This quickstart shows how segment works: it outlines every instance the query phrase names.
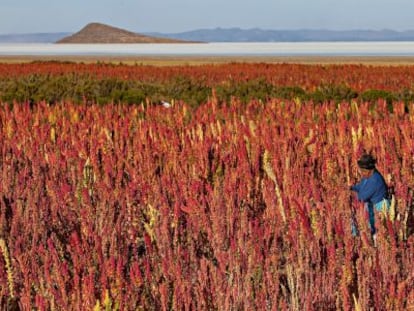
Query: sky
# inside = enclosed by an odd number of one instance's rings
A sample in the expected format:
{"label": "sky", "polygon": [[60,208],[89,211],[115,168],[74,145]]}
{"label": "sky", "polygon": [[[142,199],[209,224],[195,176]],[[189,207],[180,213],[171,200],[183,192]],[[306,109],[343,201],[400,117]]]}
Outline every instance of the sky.
{"label": "sky", "polygon": [[0,0],[0,34],[64,32],[76,32],[91,22],[98,22],[136,32],[151,32],[176,33],[198,29],[228,28],[237,27],[244,29],[257,28],[272,30],[316,29],[345,30],[354,30],[358,29],[373,30],[389,29],[398,31],[409,30],[414,30],[414,0],[408,0],[64,0]]}

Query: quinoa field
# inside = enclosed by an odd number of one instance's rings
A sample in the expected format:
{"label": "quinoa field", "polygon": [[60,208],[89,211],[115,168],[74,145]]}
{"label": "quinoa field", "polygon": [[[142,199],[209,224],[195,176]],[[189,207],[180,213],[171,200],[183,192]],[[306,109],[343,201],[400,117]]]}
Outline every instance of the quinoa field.
{"label": "quinoa field", "polygon": [[[414,310],[414,65],[389,66],[344,64],[307,65],[301,64],[237,63],[165,66],[35,61],[30,63],[0,64],[0,295],[2,311],[18,306],[22,310],[215,310],[219,311],[264,310]],[[378,168],[394,191],[395,197],[390,216],[377,220],[377,246],[373,246],[368,226],[368,215],[348,187],[358,180],[357,160],[366,150],[378,158]],[[351,218],[353,209],[360,233],[357,237],[351,235]]]}

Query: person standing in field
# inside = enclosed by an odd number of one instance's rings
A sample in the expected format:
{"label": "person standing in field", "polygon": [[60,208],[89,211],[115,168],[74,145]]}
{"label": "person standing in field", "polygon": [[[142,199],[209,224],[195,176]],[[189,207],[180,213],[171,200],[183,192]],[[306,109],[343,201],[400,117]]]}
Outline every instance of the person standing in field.
{"label": "person standing in field", "polygon": [[351,190],[357,193],[359,201],[364,202],[369,216],[369,225],[374,244],[376,243],[375,211],[383,213],[386,215],[389,211],[390,207],[390,201],[388,193],[388,187],[383,177],[376,167],[376,160],[371,154],[363,154],[357,162],[361,176],[362,176],[361,180],[356,184],[350,187]]}

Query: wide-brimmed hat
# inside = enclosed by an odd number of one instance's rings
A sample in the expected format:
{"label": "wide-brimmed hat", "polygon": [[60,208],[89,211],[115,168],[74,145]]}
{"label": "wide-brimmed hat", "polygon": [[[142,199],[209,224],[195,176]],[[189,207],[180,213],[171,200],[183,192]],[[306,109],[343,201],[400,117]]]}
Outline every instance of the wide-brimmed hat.
{"label": "wide-brimmed hat", "polygon": [[374,169],[377,161],[372,155],[368,154],[365,154],[361,156],[361,157],[357,162],[359,167],[363,169],[367,169],[369,170]]}

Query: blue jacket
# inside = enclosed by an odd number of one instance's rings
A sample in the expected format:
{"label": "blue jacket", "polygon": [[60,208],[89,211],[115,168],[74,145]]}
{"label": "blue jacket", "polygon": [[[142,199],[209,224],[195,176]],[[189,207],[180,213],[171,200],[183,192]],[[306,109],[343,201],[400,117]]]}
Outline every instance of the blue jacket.
{"label": "blue jacket", "polygon": [[358,184],[351,186],[351,190],[357,192],[359,200],[374,205],[382,201],[383,199],[388,198],[388,188],[382,175],[375,169],[372,175],[368,178],[362,178]]}

